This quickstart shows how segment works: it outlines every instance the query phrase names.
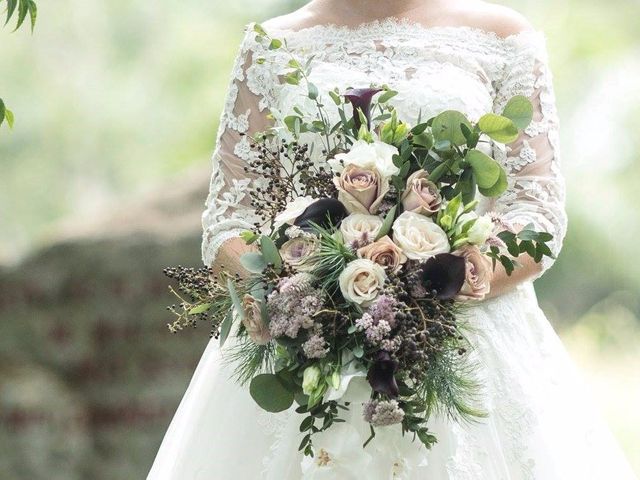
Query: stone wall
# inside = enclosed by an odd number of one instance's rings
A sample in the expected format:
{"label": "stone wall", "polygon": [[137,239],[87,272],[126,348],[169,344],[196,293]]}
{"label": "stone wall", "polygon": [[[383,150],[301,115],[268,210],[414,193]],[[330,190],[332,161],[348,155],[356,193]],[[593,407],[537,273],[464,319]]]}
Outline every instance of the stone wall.
{"label": "stone wall", "polygon": [[171,318],[164,305],[174,302],[161,269],[169,265],[200,265],[200,233],[199,216],[206,193],[208,172],[201,171],[150,194],[130,200],[98,216],[66,224],[51,245],[36,252],[16,266],[0,268],[0,477],[15,480],[143,479],[208,339],[208,327],[171,336],[165,325]]}

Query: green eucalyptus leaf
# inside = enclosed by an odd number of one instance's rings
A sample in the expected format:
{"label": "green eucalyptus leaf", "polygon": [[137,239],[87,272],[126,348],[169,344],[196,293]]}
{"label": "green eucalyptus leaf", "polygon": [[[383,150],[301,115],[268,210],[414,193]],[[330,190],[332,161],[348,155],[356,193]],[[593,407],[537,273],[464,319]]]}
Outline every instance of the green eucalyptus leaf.
{"label": "green eucalyptus leaf", "polygon": [[262,408],[268,412],[273,413],[281,412],[286,410],[293,404],[294,398],[294,394],[284,386],[280,379],[275,374],[260,374],[253,378],[250,385],[250,393],[255,402]]}
{"label": "green eucalyptus leaf", "polygon": [[428,128],[428,124],[426,123],[420,123],[411,129],[411,133],[414,135],[419,135],[423,133]]}
{"label": "green eucalyptus leaf", "polygon": [[472,168],[478,187],[486,189],[493,187],[498,182],[502,168],[495,160],[482,152],[473,148],[467,152],[465,159]]}
{"label": "green eucalyptus leaf", "polygon": [[279,252],[273,240],[269,236],[265,235],[262,236],[260,241],[261,245],[262,254],[266,263],[269,264],[273,264],[274,268],[278,271],[282,268],[282,260],[280,256]]}
{"label": "green eucalyptus leaf", "polygon": [[494,140],[500,143],[507,144],[511,143],[517,139],[519,134],[518,128],[513,121],[506,117],[496,114],[490,113],[481,117],[478,123],[480,130]]}
{"label": "green eucalyptus leaf", "polygon": [[432,132],[436,141],[436,146],[440,142],[448,141],[453,145],[460,146],[466,144],[466,139],[461,128],[461,125],[465,125],[470,130],[472,126],[468,119],[461,113],[457,111],[449,110],[440,114],[433,119],[432,128]]}
{"label": "green eucalyptus leaf", "polygon": [[227,289],[235,310],[241,320],[244,319],[244,310],[238,293],[234,282],[231,278],[227,278]]}
{"label": "green eucalyptus leaf", "polygon": [[428,150],[432,148],[434,144],[434,140],[433,135],[428,132],[424,132],[413,136],[413,143],[419,146]]}
{"label": "green eucalyptus leaf", "polygon": [[220,327],[219,338],[219,342],[221,348],[225,343],[230,333],[233,322],[233,311],[229,310],[226,315],[225,318]]}
{"label": "green eucalyptus leaf", "polygon": [[429,180],[433,182],[438,182],[441,178],[444,175],[449,171],[449,167],[447,163],[448,162],[443,162],[434,169],[432,171],[429,176]]}
{"label": "green eucalyptus leaf", "polygon": [[500,166],[500,173],[499,178],[495,185],[489,188],[479,188],[480,193],[486,197],[497,197],[504,193],[507,190],[508,186],[507,176],[505,170]]}
{"label": "green eucalyptus leaf", "polygon": [[308,96],[311,100],[315,100],[317,99],[319,94],[318,89],[316,85],[312,83],[308,83]]}
{"label": "green eucalyptus leaf", "polygon": [[387,102],[398,94],[398,92],[393,90],[388,90],[383,93],[382,93],[378,99],[378,103],[382,104]]}
{"label": "green eucalyptus leaf", "polygon": [[508,118],[521,130],[523,130],[529,126],[533,118],[533,106],[530,100],[521,94],[510,99],[504,109],[502,115],[507,118]]}
{"label": "green eucalyptus leaf", "polygon": [[267,268],[267,263],[264,258],[262,254],[258,252],[250,252],[243,254],[240,258],[240,262],[243,267],[249,272],[258,274],[263,272]]}

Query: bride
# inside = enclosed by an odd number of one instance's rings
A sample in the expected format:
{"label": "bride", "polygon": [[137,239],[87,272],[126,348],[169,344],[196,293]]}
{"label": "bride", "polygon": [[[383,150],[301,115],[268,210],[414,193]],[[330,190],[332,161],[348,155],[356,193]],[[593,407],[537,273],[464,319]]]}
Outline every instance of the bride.
{"label": "bride", "polygon": [[[607,428],[598,420],[588,394],[561,343],[538,306],[532,283],[550,264],[524,263],[511,277],[498,269],[492,283],[490,298],[472,307],[470,322],[477,327],[471,337],[481,367],[480,376],[484,386],[483,407],[490,415],[476,424],[460,424],[436,418],[429,427],[440,440],[430,452],[394,427],[383,428],[366,449],[361,448],[369,433],[357,407],[363,393],[362,383],[351,381],[346,394],[353,404],[344,422],[315,437],[314,446],[323,454],[305,458],[297,450],[301,438],[296,413],[267,414],[256,406],[247,391],[230,380],[230,370],[216,341],[210,342],[168,430],[148,477],[152,480],[318,479],[551,480],[622,480],[635,478]],[[507,8],[475,0],[314,0],[296,12],[267,21],[262,26],[271,36],[286,40],[288,47],[303,59],[314,55],[313,83],[325,89],[387,84],[400,93],[391,101],[401,117],[410,124],[448,109],[463,110],[473,121],[488,111],[501,111],[509,97],[526,94],[535,106],[534,120],[517,141],[507,147],[493,147],[510,176],[509,191],[496,201],[485,199],[484,210],[497,212],[514,224],[530,224],[555,235],[554,253],[558,254],[566,228],[563,182],[558,165],[558,121],[543,37],[520,16]],[[250,156],[250,136],[269,127],[269,110],[285,111],[306,93],[282,81],[273,62],[262,61],[275,53],[256,41],[252,26],[248,27],[235,64],[219,131],[210,193],[204,215],[203,257],[206,264],[240,272],[238,257],[247,248],[238,235],[253,225],[246,191],[254,180],[245,177],[243,166]]]}

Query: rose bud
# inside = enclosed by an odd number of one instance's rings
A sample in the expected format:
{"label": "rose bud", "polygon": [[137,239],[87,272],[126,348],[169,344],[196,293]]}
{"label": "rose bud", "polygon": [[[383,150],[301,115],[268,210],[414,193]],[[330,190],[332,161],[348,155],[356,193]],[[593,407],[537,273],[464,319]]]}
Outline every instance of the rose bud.
{"label": "rose bud", "polygon": [[436,185],[428,179],[429,174],[424,170],[418,170],[411,175],[407,180],[407,187],[402,197],[402,203],[405,210],[428,216],[431,216],[438,212],[443,201]]}

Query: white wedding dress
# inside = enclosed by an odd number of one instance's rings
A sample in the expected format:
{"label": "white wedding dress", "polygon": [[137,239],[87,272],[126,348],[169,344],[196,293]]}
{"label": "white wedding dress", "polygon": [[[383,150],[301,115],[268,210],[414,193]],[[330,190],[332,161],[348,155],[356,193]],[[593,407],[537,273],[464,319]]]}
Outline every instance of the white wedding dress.
{"label": "white wedding dress", "polygon": [[[365,379],[357,378],[350,383],[345,398],[353,402],[345,421],[315,439],[315,449],[325,449],[329,462],[303,457],[298,451],[300,417],[293,412],[266,414],[255,405],[247,390],[229,379],[231,369],[221,363],[225,353],[211,340],[167,432],[148,478],[152,480],[320,479],[545,480],[627,480],[635,477],[613,438],[599,418],[587,392],[556,334],[539,308],[532,284],[528,282],[498,298],[477,304],[468,316],[476,331],[471,336],[484,385],[483,407],[490,415],[476,424],[459,424],[437,417],[430,426],[440,441],[430,452],[409,437],[402,437],[399,425],[378,429],[378,436],[364,450],[362,446],[370,431],[361,418],[360,402],[367,398]],[[555,235],[554,252],[559,252],[566,227],[563,183],[558,164],[558,124],[551,78],[547,65],[544,37],[541,33],[525,32],[504,38],[490,32],[468,27],[427,27],[393,18],[352,28],[326,25],[295,31],[268,31],[273,37],[286,38],[288,46],[300,60],[315,56],[311,80],[323,90],[385,84],[400,92],[392,101],[402,119],[412,124],[449,108],[464,111],[472,120],[489,111],[501,112],[507,100],[518,93],[528,96],[535,105],[535,119],[518,141],[506,148],[494,146],[494,155],[509,171],[510,189],[501,199],[482,205],[520,224],[531,223]],[[285,84],[279,75],[287,61],[283,52],[261,46],[249,25],[236,62],[219,132],[210,194],[204,216],[203,259],[209,265],[223,242],[251,226],[253,217],[245,191],[253,180],[246,179],[242,166],[251,154],[248,135],[268,126],[267,111],[287,112],[306,95],[304,88]]]}

